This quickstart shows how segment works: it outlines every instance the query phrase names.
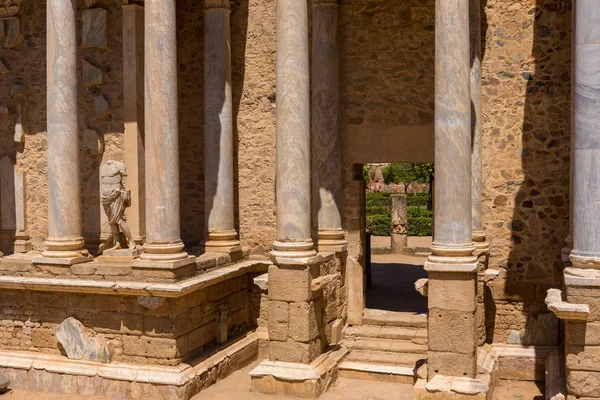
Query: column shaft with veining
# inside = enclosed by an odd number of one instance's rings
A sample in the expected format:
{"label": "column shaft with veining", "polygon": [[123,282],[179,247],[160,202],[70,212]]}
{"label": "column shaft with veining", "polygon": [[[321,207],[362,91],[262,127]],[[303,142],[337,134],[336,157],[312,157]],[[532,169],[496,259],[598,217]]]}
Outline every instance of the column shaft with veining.
{"label": "column shaft with veining", "polygon": [[180,237],[180,195],[179,172],[178,109],[176,23],[176,0],[145,0],[145,9],[145,173],[146,195],[146,230],[147,238],[141,258],[145,260],[169,261],[187,258],[187,253],[183,252],[184,245]]}
{"label": "column shaft with veining", "polygon": [[277,39],[276,58],[277,94],[276,143],[277,150],[276,161],[276,205],[277,219],[276,240],[274,244],[275,255],[281,252],[291,256],[312,256],[314,252],[311,236],[310,127],[309,61],[308,46],[308,8],[306,2],[294,0],[277,0]]}
{"label": "column shaft with veining", "polygon": [[241,251],[234,219],[234,161],[233,114],[231,76],[230,5],[229,0],[205,0],[204,21],[204,43],[205,47],[204,68],[204,121],[205,193],[207,239],[203,244],[207,252],[224,252],[229,253]]}
{"label": "column shaft with veining", "polygon": [[340,141],[340,68],[339,63],[338,0],[312,0],[312,108],[313,202],[316,209],[318,237],[317,246],[319,251],[345,251],[347,246],[341,220],[341,195],[342,187]]}
{"label": "column shaft with veining", "polygon": [[89,260],[88,252],[83,249],[79,153],[77,66],[76,0],[47,0],[47,127],[48,171],[48,238],[46,242],[47,249],[40,258],[33,261],[42,262],[53,260],[58,263],[69,264]]}

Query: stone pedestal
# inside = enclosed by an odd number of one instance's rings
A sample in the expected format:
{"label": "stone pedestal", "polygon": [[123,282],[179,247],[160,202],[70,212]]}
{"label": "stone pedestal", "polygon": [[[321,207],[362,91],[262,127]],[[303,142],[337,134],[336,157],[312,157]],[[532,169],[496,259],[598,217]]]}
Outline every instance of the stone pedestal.
{"label": "stone pedestal", "polygon": [[234,161],[233,116],[231,78],[230,31],[230,0],[205,0],[204,21],[204,41],[205,45],[204,70],[204,129],[205,144],[204,149],[205,171],[205,207],[207,238],[201,245],[206,252],[227,253],[240,253],[242,249],[239,242],[234,219],[235,206],[234,201]]}
{"label": "stone pedestal", "polygon": [[425,270],[429,272],[428,291],[429,322],[428,329],[428,380],[439,379],[449,379],[453,377],[475,378],[477,373],[477,328],[476,315],[477,259],[473,254],[475,249],[472,238],[471,107],[470,74],[469,3],[449,0],[437,0],[436,5],[435,114],[435,160],[436,172],[434,216],[435,229],[431,255],[425,264]]}
{"label": "stone pedestal", "polygon": [[347,250],[347,243],[341,221],[341,197],[342,187],[340,133],[340,90],[338,16],[338,0],[312,0],[312,151],[313,177],[312,181],[313,205],[317,219],[317,247],[319,252],[342,252]]}
{"label": "stone pedestal", "polygon": [[84,241],[82,235],[80,186],[77,69],[76,14],[76,1],[47,1],[47,142],[48,164],[48,237],[45,244],[47,248],[40,257],[34,257],[34,263],[68,265],[89,261],[93,259],[84,248]]}
{"label": "stone pedestal", "polygon": [[390,196],[391,200],[391,248],[393,254],[402,254],[404,249],[407,245],[408,230],[407,229],[407,202],[406,195],[400,194],[394,194]]}
{"label": "stone pedestal", "polygon": [[146,0],[145,5],[145,144],[146,222],[147,241],[144,245],[144,251],[135,264],[139,267],[173,270],[194,263],[195,259],[183,251],[184,245],[180,236],[180,203],[177,76],[176,15],[175,0]]}

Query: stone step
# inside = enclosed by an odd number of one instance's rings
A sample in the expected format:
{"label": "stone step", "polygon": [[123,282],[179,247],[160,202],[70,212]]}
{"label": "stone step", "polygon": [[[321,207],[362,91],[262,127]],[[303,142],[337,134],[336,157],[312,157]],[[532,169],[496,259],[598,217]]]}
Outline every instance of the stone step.
{"label": "stone step", "polygon": [[351,326],[346,328],[345,335],[346,338],[381,338],[388,339],[409,340],[417,344],[427,344],[427,337],[428,339],[427,329],[423,328],[392,326],[368,325],[364,325],[360,326]]}
{"label": "stone step", "polygon": [[410,384],[414,384],[415,380],[415,373],[413,368],[407,367],[384,365],[379,365],[349,361],[344,361],[338,366],[339,376],[348,378],[372,380],[396,383]]}
{"label": "stone step", "polygon": [[373,338],[364,338],[358,337],[354,339],[350,338],[345,339],[344,343],[348,348],[360,350],[364,350],[399,353],[409,353],[424,354],[427,352],[428,346],[423,344],[416,344],[409,340],[408,340]]}
{"label": "stone step", "polygon": [[382,365],[400,366],[414,368],[426,361],[426,353],[400,353],[380,351],[363,350],[353,349],[345,360],[355,362]]}
{"label": "stone step", "polygon": [[363,313],[363,324],[366,325],[395,326],[421,328],[427,328],[427,314],[420,314],[401,312],[396,312],[381,310],[365,309]]}

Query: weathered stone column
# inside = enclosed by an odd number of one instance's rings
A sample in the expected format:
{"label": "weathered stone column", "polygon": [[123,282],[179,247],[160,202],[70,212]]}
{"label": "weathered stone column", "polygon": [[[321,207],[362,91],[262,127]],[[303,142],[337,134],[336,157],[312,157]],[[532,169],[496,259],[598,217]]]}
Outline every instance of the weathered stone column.
{"label": "weathered stone column", "polygon": [[205,0],[204,21],[204,41],[205,45],[204,70],[204,106],[205,146],[204,150],[205,164],[205,196],[207,239],[203,244],[206,252],[235,253],[242,252],[234,222],[234,154],[233,131],[233,115],[231,77],[230,31],[230,0]]}
{"label": "weathered stone column", "polygon": [[[274,265],[269,266],[269,303],[268,307],[269,325],[269,360],[309,364],[324,349],[319,334],[318,307],[311,290],[313,278],[318,277],[321,259],[314,250],[311,236],[310,119],[308,32],[308,2],[293,0],[277,0],[277,143],[276,190],[277,222],[277,239],[274,243],[271,258]],[[264,390],[255,385],[253,380],[253,387],[258,391]]]}
{"label": "weathered stone column", "polygon": [[476,303],[477,259],[473,254],[475,248],[472,241],[471,175],[471,116],[470,79],[469,2],[464,0],[436,0],[435,102],[435,207],[434,211],[435,229],[432,254],[424,265],[429,274],[428,380],[437,375],[475,378],[476,372],[477,327],[475,317]]}
{"label": "weathered stone column", "polygon": [[407,245],[408,232],[407,231],[407,199],[405,194],[390,194],[391,202],[391,248],[393,254],[402,254],[404,249]]}
{"label": "weathered stone column", "polygon": [[126,212],[128,225],[137,244],[143,244],[146,235],[145,224],[144,137],[144,10],[142,6],[135,4],[126,4],[122,6],[123,28],[123,83],[124,89],[123,93],[125,165],[128,173],[124,180],[125,185],[131,192],[131,205]]}
{"label": "weathered stone column", "polygon": [[600,11],[596,0],[576,0],[573,7],[574,23],[572,83],[573,91],[572,101],[573,169],[572,173],[573,223],[573,249],[570,256],[572,267],[565,269],[565,283],[568,303],[589,305],[589,316],[585,322],[567,321],[565,346],[567,379],[567,387],[569,398],[600,398],[600,366],[595,360],[600,351],[600,347],[596,339],[600,333],[600,326],[598,318],[600,311],[600,214],[597,209],[600,196],[600,138],[597,134],[600,130],[600,116],[598,112],[600,105]]}
{"label": "weathered stone column", "polygon": [[46,241],[47,250],[43,252],[41,257],[34,257],[35,263],[68,265],[92,260],[87,251],[83,249],[81,201],[80,183],[77,69],[76,0],[47,0],[47,140],[48,162],[48,237]]}
{"label": "weathered stone column", "polygon": [[312,0],[312,127],[313,181],[313,202],[316,209],[318,231],[317,246],[319,252],[343,252],[348,248],[341,222],[341,194],[342,188],[340,134],[340,74],[339,69],[338,0]]}
{"label": "weathered stone column", "polygon": [[311,232],[310,131],[309,59],[308,48],[308,12],[306,3],[293,0],[277,0],[277,58],[276,67],[277,79],[276,176],[276,205],[277,219],[276,240],[273,245],[274,249],[273,256],[303,258],[315,256]]}
{"label": "weathered stone column", "polygon": [[158,262],[159,268],[173,269],[194,262],[183,249],[184,245],[180,237],[180,198],[179,173],[178,110],[177,69],[176,24],[176,0],[145,0],[145,7],[145,172],[146,194],[146,227],[147,241],[144,245],[144,251],[140,257],[143,266],[150,267]]}
{"label": "weathered stone column", "polygon": [[481,76],[482,72],[481,67],[481,8],[479,0],[469,0],[470,24],[470,55],[471,67],[470,71],[471,115],[472,136],[471,157],[472,183],[471,195],[472,209],[472,239],[477,250],[477,256],[488,254],[490,244],[486,242],[486,235],[483,228],[482,213],[482,102]]}

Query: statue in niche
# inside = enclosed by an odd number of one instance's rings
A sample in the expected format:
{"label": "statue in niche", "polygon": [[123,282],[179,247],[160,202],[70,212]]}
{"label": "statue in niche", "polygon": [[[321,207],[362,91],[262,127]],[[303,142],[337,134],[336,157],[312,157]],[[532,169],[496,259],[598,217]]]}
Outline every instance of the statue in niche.
{"label": "statue in niche", "polygon": [[128,247],[132,251],[136,250],[136,245],[124,216],[125,209],[131,205],[131,191],[124,188],[122,181],[123,177],[127,175],[124,163],[112,160],[110,160],[100,167],[101,189],[101,202],[110,224],[111,234],[107,240],[99,249],[98,254],[102,254],[106,251],[116,250]]}

